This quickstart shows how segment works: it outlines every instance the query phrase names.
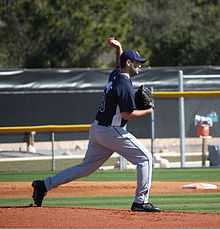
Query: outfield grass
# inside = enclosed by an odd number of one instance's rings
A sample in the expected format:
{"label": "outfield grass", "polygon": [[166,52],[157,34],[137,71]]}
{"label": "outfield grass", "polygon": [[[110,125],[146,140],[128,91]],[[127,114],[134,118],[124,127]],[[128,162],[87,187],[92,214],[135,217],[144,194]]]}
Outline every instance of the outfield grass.
{"label": "outfield grass", "polygon": [[[52,163],[51,159],[49,160],[40,160],[34,161],[36,160],[18,161],[0,161],[0,171],[15,171],[13,172],[20,171],[28,171],[26,172],[33,171],[50,171],[52,167]],[[58,171],[68,167],[80,164],[82,161],[82,159],[56,159],[55,162],[55,166]],[[109,158],[104,164],[103,166],[115,165],[117,159],[115,158]]]}
{"label": "outfield grass", "polygon": [[[211,181],[220,181],[220,168],[188,168],[182,169],[179,168],[175,169],[153,169],[153,180],[156,181],[202,181],[206,182]],[[80,179],[87,181],[132,181],[136,180],[136,170],[126,170],[122,171],[118,170],[110,170],[108,171],[98,171],[94,173],[87,177]],[[48,176],[54,175],[56,172],[44,171],[12,171],[6,172],[4,171],[0,172],[0,181],[31,181],[34,179],[43,179]]]}
{"label": "outfield grass", "polygon": [[[155,205],[159,206],[162,210],[177,211],[207,212],[220,212],[220,193],[208,193],[204,194],[198,194],[162,195],[152,195],[151,200]],[[44,206],[51,206],[78,207],[100,208],[125,209],[129,209],[133,200],[133,196],[98,196],[96,197],[73,197],[51,198],[46,198],[44,202]],[[30,198],[12,198],[8,199],[0,199],[0,206],[17,206],[24,206],[30,204],[31,200]]]}

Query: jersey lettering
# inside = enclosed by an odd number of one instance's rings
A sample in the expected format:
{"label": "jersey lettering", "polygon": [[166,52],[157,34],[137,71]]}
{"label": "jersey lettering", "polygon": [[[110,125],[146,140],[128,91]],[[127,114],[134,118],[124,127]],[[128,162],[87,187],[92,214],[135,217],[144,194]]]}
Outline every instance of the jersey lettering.
{"label": "jersey lettering", "polygon": [[105,110],[105,103],[106,105],[105,100],[105,93],[102,97],[102,99],[98,109],[98,111],[103,113]]}
{"label": "jersey lettering", "polygon": [[105,110],[106,98],[106,94],[108,94],[111,89],[112,91],[112,81],[111,81],[109,82],[108,82],[104,90],[104,93],[100,104],[98,109],[100,112],[104,112]]}
{"label": "jersey lettering", "polygon": [[107,94],[108,94],[111,89],[112,91],[112,81],[109,81],[106,86],[105,89],[104,93]]}

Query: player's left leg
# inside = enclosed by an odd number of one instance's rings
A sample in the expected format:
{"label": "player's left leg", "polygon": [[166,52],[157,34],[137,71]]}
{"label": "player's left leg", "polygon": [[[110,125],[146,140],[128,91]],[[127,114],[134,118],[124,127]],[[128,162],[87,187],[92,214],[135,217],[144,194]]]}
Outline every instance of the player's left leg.
{"label": "player's left leg", "polygon": [[124,157],[129,161],[137,166],[137,185],[134,203],[132,206],[132,210],[136,211],[159,211],[159,208],[152,205],[149,201],[149,196],[151,187],[152,177],[152,155],[140,141],[134,136],[125,129],[118,127],[114,127],[115,133],[113,140],[114,140],[115,149],[113,149]]}

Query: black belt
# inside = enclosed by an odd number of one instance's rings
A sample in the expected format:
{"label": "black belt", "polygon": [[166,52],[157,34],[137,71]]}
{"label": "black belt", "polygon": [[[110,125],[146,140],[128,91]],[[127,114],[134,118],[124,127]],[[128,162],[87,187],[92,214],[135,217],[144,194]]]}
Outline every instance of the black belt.
{"label": "black belt", "polygon": [[[97,125],[108,127],[112,126],[111,125],[106,124],[97,120],[96,121]],[[122,127],[120,126],[113,126],[114,127]]]}
{"label": "black belt", "polygon": [[96,120],[97,121],[97,125],[103,126],[107,127],[111,125],[106,124]]}

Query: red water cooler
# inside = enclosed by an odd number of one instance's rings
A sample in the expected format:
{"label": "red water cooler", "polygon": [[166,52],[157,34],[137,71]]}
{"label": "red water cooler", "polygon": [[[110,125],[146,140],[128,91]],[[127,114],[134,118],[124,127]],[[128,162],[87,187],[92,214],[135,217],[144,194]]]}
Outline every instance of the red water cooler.
{"label": "red water cooler", "polygon": [[204,137],[209,136],[210,131],[208,130],[210,130],[210,126],[207,124],[201,123],[199,122],[196,127],[196,130],[197,136],[201,137],[200,136]]}

